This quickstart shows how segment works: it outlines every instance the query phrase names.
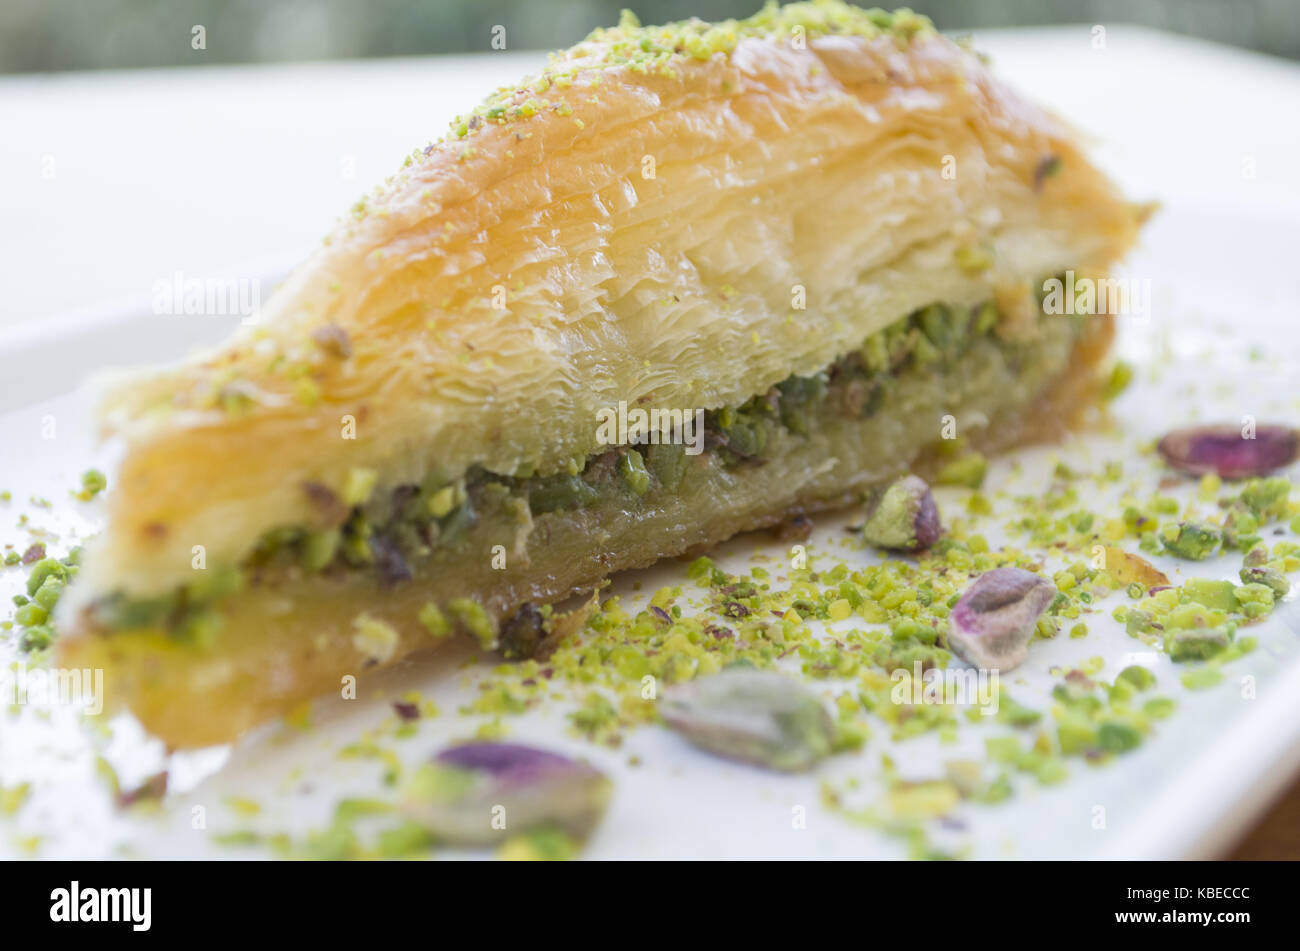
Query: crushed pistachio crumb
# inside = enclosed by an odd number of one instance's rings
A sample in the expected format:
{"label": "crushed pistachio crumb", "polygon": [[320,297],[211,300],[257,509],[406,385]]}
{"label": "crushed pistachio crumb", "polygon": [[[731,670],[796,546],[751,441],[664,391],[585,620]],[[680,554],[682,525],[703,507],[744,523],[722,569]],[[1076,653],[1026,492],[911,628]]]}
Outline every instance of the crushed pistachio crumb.
{"label": "crushed pistachio crumb", "polygon": [[385,663],[393,657],[400,642],[400,637],[396,629],[390,624],[366,614],[362,614],[353,620],[354,633],[352,639],[353,646],[366,658],[377,663]]}

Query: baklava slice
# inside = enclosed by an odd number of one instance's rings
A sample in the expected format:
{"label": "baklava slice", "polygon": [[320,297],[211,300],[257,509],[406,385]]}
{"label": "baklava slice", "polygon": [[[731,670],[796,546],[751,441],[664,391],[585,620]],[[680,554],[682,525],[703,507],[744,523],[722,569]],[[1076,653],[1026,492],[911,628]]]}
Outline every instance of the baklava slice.
{"label": "baklava slice", "polygon": [[934,455],[950,416],[971,445],[989,450],[1056,431],[1089,401],[1111,330],[1108,318],[1048,315],[1040,304],[1044,280],[1063,273],[1099,276],[1132,245],[1143,214],[1086,160],[1070,128],[1001,86],[974,52],[938,34],[924,17],[821,2],[768,8],[750,20],[640,27],[631,16],[553,58],[543,74],[497,92],[358,205],[265,306],[260,322],[214,353],[130,380],[107,397],[103,421],[125,447],[104,530],[60,609],[63,662],[106,667],[109,691],[174,748],[218,743],[356,675],[465,633],[507,656],[524,656],[563,625],[555,605],[620,570],[644,566],[797,515],[841,505]]}

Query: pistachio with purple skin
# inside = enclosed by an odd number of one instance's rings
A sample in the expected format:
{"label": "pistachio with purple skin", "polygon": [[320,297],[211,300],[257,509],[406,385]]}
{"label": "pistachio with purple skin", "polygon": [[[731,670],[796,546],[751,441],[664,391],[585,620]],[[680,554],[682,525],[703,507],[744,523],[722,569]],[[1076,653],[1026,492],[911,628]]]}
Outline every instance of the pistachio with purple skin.
{"label": "pistachio with purple skin", "polygon": [[1057,589],[1051,582],[1029,571],[1012,567],[1000,567],[984,574],[962,595],[950,614],[948,646],[959,657],[977,668],[1007,670],[1017,667],[1027,657],[1027,648],[1039,618],[1056,597]]}
{"label": "pistachio with purple skin", "polygon": [[731,669],[668,689],[659,704],[665,723],[698,747],[721,756],[774,769],[793,772],[807,770],[832,752],[836,729],[820,698],[797,680],[777,672],[739,669]]}
{"label": "pistachio with purple skin", "polygon": [[1261,476],[1291,464],[1300,456],[1300,430],[1280,424],[1261,424],[1248,431],[1235,424],[1218,424],[1186,427],[1172,431],[1160,440],[1156,449],[1170,466],[1193,475],[1216,474],[1224,479],[1235,480]]}
{"label": "pistachio with purple skin", "polygon": [[870,544],[880,548],[899,551],[918,551],[929,547],[937,541],[942,531],[937,506],[929,486],[917,476],[910,475],[896,481],[872,497],[868,504],[867,519],[862,528],[863,537]]}
{"label": "pistachio with purple skin", "polygon": [[550,752],[518,744],[476,742],[448,748],[415,772],[402,793],[401,811],[448,844],[474,847],[495,845],[518,833],[540,827],[556,828],[577,839],[586,838],[606,809],[612,788],[610,780],[590,765]]}

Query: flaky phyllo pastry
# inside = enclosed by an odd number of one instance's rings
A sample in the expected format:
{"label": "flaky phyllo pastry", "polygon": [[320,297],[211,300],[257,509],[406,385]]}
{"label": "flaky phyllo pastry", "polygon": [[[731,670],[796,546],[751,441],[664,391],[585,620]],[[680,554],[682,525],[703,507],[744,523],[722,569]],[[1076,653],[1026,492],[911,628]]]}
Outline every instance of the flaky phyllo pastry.
{"label": "flaky phyllo pastry", "polygon": [[61,609],[63,661],[106,668],[107,689],[174,748],[228,741],[249,726],[449,637],[467,635],[513,659],[581,628],[559,603],[594,589],[612,573],[708,546],[737,533],[857,500],[870,486],[942,455],[944,418],[951,417],[966,446],[989,450],[1055,431],[1091,399],[1111,320],[1047,315],[1039,302],[1044,280],[1068,271],[1100,275],[1132,245],[1142,215],[1081,154],[1070,129],[993,80],[980,58],[907,10],[891,14],[828,2],[769,8],[748,21],[640,27],[631,16],[557,56],[540,76],[498,92],[356,207],[241,334],[217,352],[121,385],[106,401],[105,426],[126,444],[104,531]]}

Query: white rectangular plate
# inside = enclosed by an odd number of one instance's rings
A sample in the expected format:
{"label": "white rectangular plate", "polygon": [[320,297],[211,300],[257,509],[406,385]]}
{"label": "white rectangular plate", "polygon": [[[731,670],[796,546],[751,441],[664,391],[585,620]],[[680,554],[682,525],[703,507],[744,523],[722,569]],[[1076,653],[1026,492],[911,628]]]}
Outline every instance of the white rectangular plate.
{"label": "white rectangular plate", "polygon": [[[0,822],[0,855],[190,857],[268,854],[214,844],[213,833],[247,828],[296,834],[325,826],[339,798],[385,796],[379,763],[337,755],[370,730],[408,765],[473,732],[487,717],[457,714],[489,666],[452,647],[443,656],[363,681],[361,700],[321,700],[309,731],[271,724],[229,749],[170,757],[125,717],[85,727],[70,709],[0,711],[0,786],[31,782],[27,804]],[[1291,331],[1300,285],[1293,259],[1300,240],[1294,203],[1255,201],[1209,187],[1204,195],[1172,164],[1162,180],[1130,138],[1105,155],[1124,181],[1166,201],[1124,274],[1152,284],[1153,314],[1124,320],[1118,349],[1139,368],[1137,382],[1113,407],[1114,431],[1072,439],[1066,446],[1026,450],[996,461],[985,485],[998,510],[981,528],[995,545],[1016,496],[1043,493],[1057,459],[1086,474],[1117,458],[1126,466],[1119,488],[1149,497],[1163,473],[1146,446],[1166,429],[1198,419],[1299,421],[1300,339]],[[1177,857],[1217,855],[1296,771],[1300,753],[1300,625],[1288,600],[1269,621],[1252,629],[1261,649],[1226,666],[1223,684],[1194,694],[1179,684],[1179,668],[1126,635],[1109,614],[1125,598],[1120,592],[1098,605],[1087,638],[1035,642],[1029,661],[1006,679],[1017,701],[1046,710],[1053,669],[1104,657],[1103,679],[1135,661],[1149,665],[1179,708],[1138,750],[1097,768],[1070,761],[1071,778],[1056,788],[1019,781],[1016,797],[1000,807],[962,806],[935,842],[977,857]],[[589,744],[567,728],[572,700],[556,700],[522,716],[504,718],[509,738],[587,757],[615,778],[613,805],[583,854],[592,857],[890,857],[903,855],[903,844],[824,808],[821,784],[841,789],[855,779],[867,801],[878,791],[883,753],[910,779],[939,778],[946,760],[982,754],[983,740],[1009,727],[962,726],[955,744],[942,745],[934,735],[894,743],[879,723],[861,753],[839,755],[809,776],[781,776],[710,758],[657,726],[631,731],[619,749]],[[190,347],[223,337],[232,319],[156,317],[145,302],[63,324],[53,321],[1,337],[0,484],[14,499],[0,505],[0,543],[25,548],[35,527],[58,553],[96,527],[100,509],[68,497],[85,467],[111,465],[111,451],[93,445],[85,375],[100,366],[174,359]],[[1146,59],[1116,51],[1107,71],[1036,93],[1066,107],[1099,101],[1108,82],[1117,110],[1136,75],[1151,76],[1167,46],[1146,38]],[[94,763],[102,754],[128,787],[167,764],[172,790],[160,810],[115,811]],[[1228,86],[1296,90],[1296,70],[1198,47]],[[443,714],[420,722],[413,738],[391,740],[391,700],[410,688],[435,701]],[[849,542],[847,516],[818,519],[811,554],[865,563],[877,557]],[[734,540],[716,556],[730,570],[783,562],[787,548],[763,536]],[[614,589],[633,600],[665,583],[686,584],[680,563],[618,578]],[[1032,36],[989,43],[1028,78],[1058,75],[1036,59]],[[1155,559],[1175,581],[1190,576],[1236,578],[1238,555],[1198,564]],[[1103,489],[1083,479],[1081,506],[1104,510]],[[943,490],[940,509],[961,515],[965,491]],[[0,591],[6,599],[21,588],[20,570],[0,572]],[[249,817],[230,805],[231,797],[260,802],[261,812]],[[1229,147],[1219,157],[1236,176],[1240,157]],[[1254,144],[1259,155],[1278,154],[1278,142]],[[1273,102],[1293,111],[1295,98],[1278,92]],[[1186,93],[1204,104],[1219,88]],[[10,647],[0,645],[0,662],[20,660]],[[1125,129],[1142,127],[1131,117],[1112,113]],[[1152,147],[1170,149],[1166,136],[1154,136]],[[1190,500],[1191,484],[1169,493]]]}

